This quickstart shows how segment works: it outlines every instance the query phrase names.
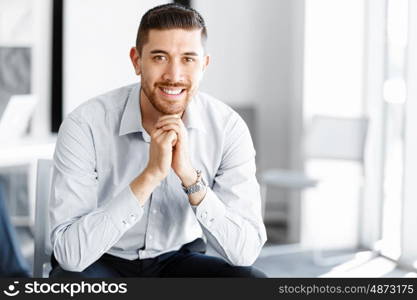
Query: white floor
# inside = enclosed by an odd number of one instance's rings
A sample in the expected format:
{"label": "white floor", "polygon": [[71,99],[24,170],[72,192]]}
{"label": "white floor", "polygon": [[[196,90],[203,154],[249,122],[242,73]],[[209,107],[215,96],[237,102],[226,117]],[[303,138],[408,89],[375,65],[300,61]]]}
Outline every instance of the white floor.
{"label": "white floor", "polygon": [[[320,255],[320,259],[315,259],[315,252],[301,248],[297,245],[279,245],[277,246],[265,246],[259,258],[255,263],[255,266],[264,272],[270,277],[276,278],[281,277],[291,278],[298,277],[417,277],[417,273],[412,271],[401,269],[393,262],[381,256],[376,256],[369,251],[339,251],[331,253],[325,253]],[[343,259],[337,263],[332,263],[332,257],[340,258],[343,253]]]}

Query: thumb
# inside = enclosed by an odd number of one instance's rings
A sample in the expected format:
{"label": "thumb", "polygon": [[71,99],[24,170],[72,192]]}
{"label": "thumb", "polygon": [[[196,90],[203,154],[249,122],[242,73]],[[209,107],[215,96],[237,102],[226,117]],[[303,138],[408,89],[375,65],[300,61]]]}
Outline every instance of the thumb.
{"label": "thumb", "polygon": [[175,145],[177,141],[177,135],[175,131],[173,130],[171,130],[167,132],[165,136],[165,141],[172,144],[172,146],[176,146]]}

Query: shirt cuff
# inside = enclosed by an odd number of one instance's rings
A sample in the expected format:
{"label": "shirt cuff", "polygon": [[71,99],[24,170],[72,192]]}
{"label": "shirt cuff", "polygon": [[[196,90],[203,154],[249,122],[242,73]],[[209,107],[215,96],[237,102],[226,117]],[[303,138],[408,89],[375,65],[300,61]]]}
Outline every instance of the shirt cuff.
{"label": "shirt cuff", "polygon": [[207,228],[212,227],[216,220],[216,219],[220,219],[224,217],[226,213],[226,206],[208,186],[207,191],[205,196],[201,202],[196,206],[192,206],[193,209],[200,223]]}
{"label": "shirt cuff", "polygon": [[104,205],[103,209],[110,218],[115,226],[121,231],[125,231],[132,227],[143,215],[144,211],[138,200],[130,188],[130,186],[125,187],[119,194]]}

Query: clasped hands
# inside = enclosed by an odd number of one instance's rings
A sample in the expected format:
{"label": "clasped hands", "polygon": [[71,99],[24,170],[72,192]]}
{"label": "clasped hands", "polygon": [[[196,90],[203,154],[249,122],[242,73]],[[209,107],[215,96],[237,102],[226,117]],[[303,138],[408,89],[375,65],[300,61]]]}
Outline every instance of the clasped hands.
{"label": "clasped hands", "polygon": [[189,154],[188,145],[188,138],[187,131],[181,119],[178,115],[167,115],[159,118],[154,127],[151,133],[151,138],[149,158],[148,164],[145,171],[153,175],[155,179],[159,182],[163,180],[168,174],[171,167],[184,185],[187,186],[194,184],[197,178],[196,170],[192,167]]}
{"label": "clasped hands", "polygon": [[[170,168],[172,168],[181,181],[184,186],[191,186],[197,181],[197,173],[191,164],[188,148],[188,137],[186,129],[181,119],[178,115],[168,115],[159,118],[151,132],[151,138],[149,158],[147,166],[142,173],[131,182],[130,187],[132,191],[142,206],[145,204],[155,187],[169,174]],[[189,195],[188,199],[191,205],[199,205],[204,198],[206,193],[206,188]]]}

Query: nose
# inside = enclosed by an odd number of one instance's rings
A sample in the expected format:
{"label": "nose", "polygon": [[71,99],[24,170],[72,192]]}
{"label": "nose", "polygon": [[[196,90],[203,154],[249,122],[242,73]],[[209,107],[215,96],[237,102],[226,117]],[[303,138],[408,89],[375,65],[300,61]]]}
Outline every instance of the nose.
{"label": "nose", "polygon": [[175,60],[171,60],[166,66],[166,68],[163,75],[163,80],[169,82],[182,82],[184,79],[182,67],[180,63]]}

